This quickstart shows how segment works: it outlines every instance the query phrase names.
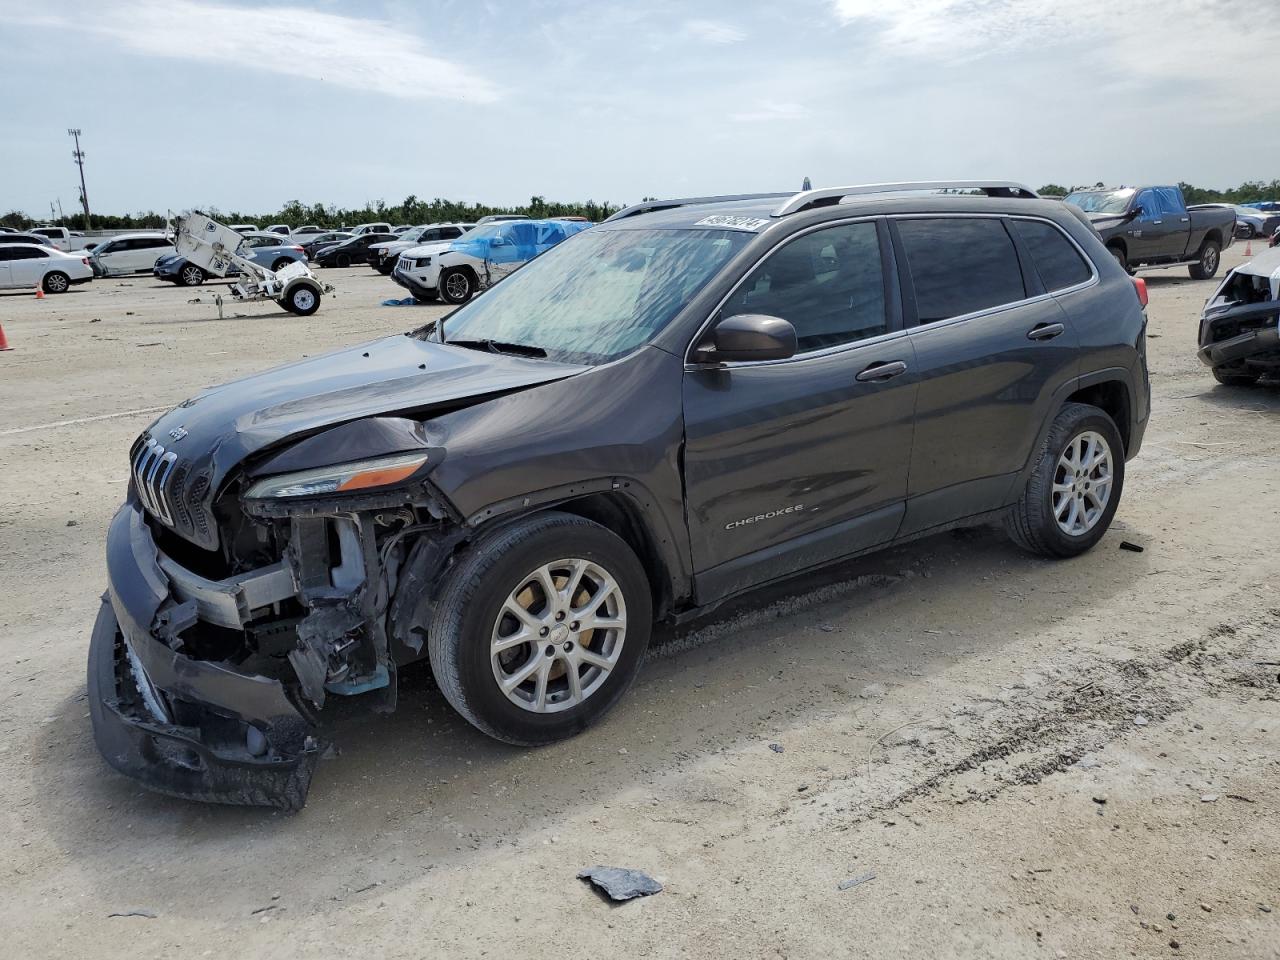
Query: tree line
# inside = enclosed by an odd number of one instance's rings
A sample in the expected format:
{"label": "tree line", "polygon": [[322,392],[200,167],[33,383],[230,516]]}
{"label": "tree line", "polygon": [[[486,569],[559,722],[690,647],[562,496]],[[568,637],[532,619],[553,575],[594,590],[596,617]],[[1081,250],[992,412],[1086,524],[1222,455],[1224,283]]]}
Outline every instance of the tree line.
{"label": "tree line", "polygon": [[[1270,182],[1259,180],[1245,182],[1236,187],[1223,190],[1199,187],[1185,182],[1178,183],[1188,204],[1209,203],[1219,203],[1240,204],[1260,201],[1280,199],[1280,180],[1274,179]],[[1057,184],[1047,184],[1039,188],[1038,193],[1043,196],[1054,197],[1063,197],[1075,191],[1102,189],[1106,186],[1101,182],[1089,185],[1079,185],[1068,188]]]}
{"label": "tree line", "polygon": [[[399,204],[390,205],[381,200],[369,203],[364,208],[345,208],[317,203],[309,205],[292,199],[280,210],[266,213],[201,207],[201,212],[224,223],[254,223],[260,227],[282,223],[294,228],[312,224],[328,229],[368,222],[389,222],[395,225],[414,225],[439,222],[473,222],[481,217],[496,214],[521,214],[536,218],[581,216],[597,223],[621,209],[621,205],[592,201],[549,201],[543,196],[533,196],[526,205],[500,206],[440,199],[425,200],[412,194]],[[132,214],[111,215],[92,214],[90,229],[101,230],[152,229],[165,227],[166,214],[148,211]],[[83,215],[64,216],[53,220],[31,218],[21,211],[11,211],[0,217],[0,225],[21,229],[44,223],[76,229],[84,228]]]}
{"label": "tree line", "polygon": [[[327,228],[353,226],[358,223],[384,221],[397,225],[442,222],[473,222],[481,217],[496,214],[522,214],[535,218],[581,216],[598,223],[620,209],[622,205],[592,201],[549,201],[543,196],[533,196],[526,205],[498,206],[435,198],[427,201],[412,194],[395,206],[380,200],[359,208],[345,208],[317,203],[308,205],[293,199],[278,211],[261,213],[203,208],[202,212],[225,223],[255,223],[261,227],[281,223],[294,227],[312,224]],[[1179,184],[1188,203],[1246,203],[1255,201],[1280,199],[1280,180],[1264,181],[1256,180],[1223,190],[1199,187],[1183,182]],[[166,215],[153,211],[130,214],[93,214],[90,229],[105,230],[156,229],[165,227]],[[79,230],[84,227],[82,215],[65,216],[52,220],[34,219],[15,209],[0,216],[0,225],[22,230],[44,222]],[[1105,184],[1099,183],[1069,187],[1051,183],[1040,187],[1038,191],[1044,197],[1062,197],[1073,191],[1103,188]]]}

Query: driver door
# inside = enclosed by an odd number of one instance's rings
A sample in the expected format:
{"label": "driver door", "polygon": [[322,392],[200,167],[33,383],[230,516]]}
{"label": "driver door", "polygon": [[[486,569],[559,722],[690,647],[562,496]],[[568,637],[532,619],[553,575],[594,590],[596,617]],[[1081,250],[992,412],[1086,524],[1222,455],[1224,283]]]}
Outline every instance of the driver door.
{"label": "driver door", "polygon": [[828,226],[784,241],[742,280],[715,317],[763,313],[790,321],[797,331],[798,353],[787,360],[732,362],[714,366],[686,364],[683,391],[686,440],[684,458],[687,513],[698,603],[706,603],[769,580],[886,542],[895,536],[904,514],[917,388],[912,342],[904,333],[885,225],[873,219]]}
{"label": "driver door", "polygon": [[533,224],[525,222],[513,222],[502,225],[497,236],[490,241],[489,258],[486,264],[489,274],[488,280],[490,284],[497,282],[531,259],[536,253],[536,232]]}
{"label": "driver door", "polygon": [[1130,261],[1150,262],[1166,258],[1181,258],[1185,245],[1182,236],[1186,231],[1186,224],[1180,222],[1178,217],[1165,215],[1154,189],[1146,189],[1139,192],[1134,202],[1144,209],[1131,226]]}

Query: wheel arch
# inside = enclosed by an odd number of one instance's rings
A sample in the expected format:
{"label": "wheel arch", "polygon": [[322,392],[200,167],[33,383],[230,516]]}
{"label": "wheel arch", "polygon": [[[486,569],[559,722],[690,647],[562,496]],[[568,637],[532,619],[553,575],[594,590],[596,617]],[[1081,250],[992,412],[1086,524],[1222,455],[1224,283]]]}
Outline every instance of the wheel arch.
{"label": "wheel arch", "polygon": [[1010,488],[1009,497],[1016,497],[1023,488],[1034,469],[1056,418],[1064,405],[1071,402],[1087,403],[1103,409],[1114,421],[1122,439],[1127,460],[1133,434],[1133,387],[1130,370],[1120,367],[1110,367],[1076,378],[1061,385],[1050,400],[1036,440],[1023,467],[1019,472]]}
{"label": "wheel arch", "polygon": [[655,619],[665,619],[692,597],[692,580],[675,536],[661,516],[651,493],[638,481],[622,477],[607,477],[549,489],[488,506],[467,518],[464,525],[475,529],[475,535],[526,517],[550,511],[569,513],[597,523],[619,536],[635,553],[645,570],[651,589]]}
{"label": "wheel arch", "polygon": [[1123,379],[1112,377],[1081,387],[1064,399],[1063,403],[1075,402],[1095,406],[1107,413],[1115,424],[1119,432],[1126,451],[1130,447],[1132,404],[1128,385]]}

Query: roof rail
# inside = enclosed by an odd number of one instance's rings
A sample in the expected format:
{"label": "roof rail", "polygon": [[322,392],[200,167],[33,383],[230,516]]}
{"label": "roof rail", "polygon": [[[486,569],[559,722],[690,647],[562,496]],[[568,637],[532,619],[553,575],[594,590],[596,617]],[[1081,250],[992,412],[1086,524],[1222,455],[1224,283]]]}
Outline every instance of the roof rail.
{"label": "roof rail", "polygon": [[1012,181],[968,180],[951,181],[925,181],[869,184],[827,188],[799,192],[790,196],[788,200],[773,211],[773,216],[779,217],[816,207],[838,204],[844,197],[913,191],[980,190],[988,196],[1013,197],[1036,200],[1039,196],[1027,186]]}
{"label": "roof rail", "polygon": [[764,193],[698,197],[646,201],[626,207],[603,221],[606,223],[659,210],[673,209],[686,206],[745,200],[779,199],[793,196],[788,192]]}

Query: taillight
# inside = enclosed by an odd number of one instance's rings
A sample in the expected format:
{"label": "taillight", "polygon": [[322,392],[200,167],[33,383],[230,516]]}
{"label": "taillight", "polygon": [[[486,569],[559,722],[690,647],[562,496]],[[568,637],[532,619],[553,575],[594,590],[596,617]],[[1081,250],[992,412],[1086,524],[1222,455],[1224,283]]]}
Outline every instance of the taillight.
{"label": "taillight", "polygon": [[1149,300],[1148,291],[1145,279],[1137,277],[1133,277],[1132,280],[1140,303],[1143,308],[1147,307]]}
{"label": "taillight", "polygon": [[87,266],[91,264],[88,258],[82,258],[82,264]]}
{"label": "taillight", "polygon": [[292,246],[289,248],[299,252],[305,252],[301,246]]}

